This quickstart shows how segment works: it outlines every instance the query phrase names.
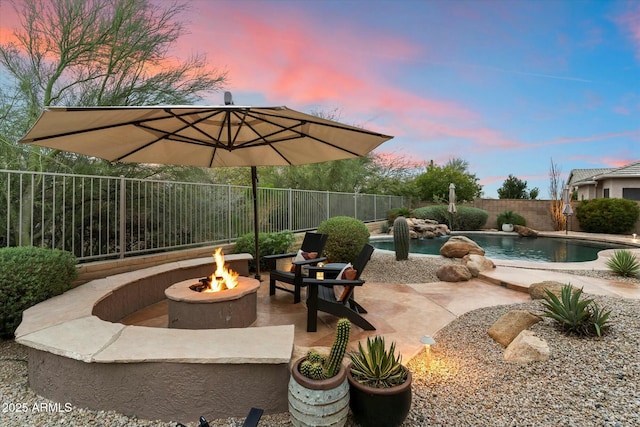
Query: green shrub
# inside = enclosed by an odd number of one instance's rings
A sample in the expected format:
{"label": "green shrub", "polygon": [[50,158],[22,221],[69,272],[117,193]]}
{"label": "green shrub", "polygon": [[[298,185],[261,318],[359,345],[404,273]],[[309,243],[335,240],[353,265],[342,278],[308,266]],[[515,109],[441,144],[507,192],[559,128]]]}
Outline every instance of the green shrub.
{"label": "green shrub", "polygon": [[15,330],[21,322],[23,311],[36,304],[62,293],[70,288],[73,281],[77,278],[76,259],[71,253],[65,251],[31,247],[13,247],[0,249],[0,337],[7,338],[13,338]]}
{"label": "green shrub", "polygon": [[543,304],[545,308],[544,316],[557,321],[564,331],[578,335],[590,336],[593,335],[601,336],[604,331],[609,327],[609,321],[610,311],[602,309],[591,299],[586,299],[580,300],[582,293],[582,289],[575,289],[569,284],[562,286],[560,299],[549,290],[545,290],[546,295]]}
{"label": "green shrub", "polygon": [[637,257],[633,253],[628,250],[615,250],[611,258],[607,261],[607,265],[610,270],[616,274],[627,277],[635,276],[640,273],[640,263]]}
{"label": "green shrub", "polygon": [[407,218],[409,218],[412,214],[410,209],[405,207],[400,207],[402,208],[394,208],[388,211],[387,214],[387,225],[392,226],[395,220],[398,216],[403,216]]}
{"label": "green shrub", "polygon": [[[469,231],[482,229],[488,220],[489,215],[487,211],[478,208],[463,206],[457,206],[457,212],[453,217],[453,229],[457,231],[460,230]],[[413,211],[413,215],[417,218],[434,220],[439,223],[449,225],[450,219],[450,215],[448,211],[448,205],[435,205],[418,208]]]}
{"label": "green shrub", "polygon": [[498,229],[501,229],[503,224],[508,224],[526,226],[526,222],[525,218],[518,214],[512,211],[504,211],[498,215],[497,220]]}
{"label": "green shrub", "polygon": [[360,220],[345,216],[337,216],[324,221],[319,225],[318,232],[329,235],[324,250],[324,255],[328,258],[328,262],[334,262],[353,263],[366,243],[368,243],[370,235],[369,231],[365,224]]}
{"label": "green shrub", "polygon": [[[295,234],[288,230],[271,233],[259,233],[258,243],[260,251],[260,269],[266,271],[269,267],[268,262],[262,258],[263,256],[287,253],[292,244],[295,242]],[[235,253],[244,253],[255,254],[255,234],[252,232],[239,237],[236,241],[235,248]],[[255,269],[255,260],[251,260],[249,264],[250,269]]]}
{"label": "green shrub", "polygon": [[599,199],[582,200],[576,208],[576,216],[582,229],[587,232],[598,233],[619,234],[631,231],[640,216],[640,208],[637,203],[631,200],[612,198],[597,198]]}

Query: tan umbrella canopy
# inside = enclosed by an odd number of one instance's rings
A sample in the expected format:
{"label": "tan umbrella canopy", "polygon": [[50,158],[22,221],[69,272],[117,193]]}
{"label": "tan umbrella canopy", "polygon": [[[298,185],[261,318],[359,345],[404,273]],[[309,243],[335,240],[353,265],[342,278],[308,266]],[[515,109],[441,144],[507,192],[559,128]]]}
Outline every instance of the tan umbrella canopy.
{"label": "tan umbrella canopy", "polygon": [[457,211],[457,209],[455,204],[456,200],[455,185],[456,184],[450,183],[449,188],[449,202],[448,211],[450,215],[450,227],[452,231],[453,229],[453,216]]}
{"label": "tan umbrella canopy", "polygon": [[227,93],[224,100],[231,105],[217,106],[148,106],[94,107],[48,107],[20,142],[102,158],[110,161],[212,167],[228,167],[251,166],[254,203],[254,218],[257,277],[259,272],[256,166],[279,165],[299,165],[359,157],[365,155],[392,137],[310,115],[283,107],[253,107],[232,105],[231,96]]}

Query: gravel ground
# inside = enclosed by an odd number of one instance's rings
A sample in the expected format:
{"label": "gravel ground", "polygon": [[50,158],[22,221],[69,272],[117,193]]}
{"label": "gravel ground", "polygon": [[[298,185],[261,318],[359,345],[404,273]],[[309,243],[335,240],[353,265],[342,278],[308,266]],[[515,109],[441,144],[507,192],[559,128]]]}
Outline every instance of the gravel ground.
{"label": "gravel ground", "polygon": [[[467,313],[440,330],[436,336],[437,344],[432,347],[430,369],[427,355],[423,352],[408,363],[414,377],[412,409],[404,426],[638,426],[640,422],[640,301],[609,297],[593,296],[599,305],[612,309],[610,330],[603,338],[579,338],[563,335],[547,318],[530,329],[549,343],[551,354],[550,361],[525,364],[512,364],[505,362],[502,356],[503,348],[489,337],[486,331],[498,317],[509,310],[524,309],[541,312],[541,304],[534,301],[522,304],[484,308]],[[51,406],[49,401],[35,394],[28,386],[26,349],[12,341],[0,341],[0,427],[45,426],[83,427],[88,426],[176,426],[175,422],[170,423],[138,419],[111,412]],[[438,266],[455,261],[429,257],[411,257],[407,262],[395,263],[392,254],[375,253],[362,276],[371,280],[404,283],[427,283],[436,281],[435,272]],[[288,413],[262,416],[260,426],[290,426]],[[640,285],[640,279],[622,279],[607,272],[595,271],[564,272],[616,280],[623,280]],[[241,426],[244,420],[240,418],[209,421],[211,426]],[[189,426],[197,426],[196,420],[179,420]],[[350,418],[347,426],[354,425]]]}

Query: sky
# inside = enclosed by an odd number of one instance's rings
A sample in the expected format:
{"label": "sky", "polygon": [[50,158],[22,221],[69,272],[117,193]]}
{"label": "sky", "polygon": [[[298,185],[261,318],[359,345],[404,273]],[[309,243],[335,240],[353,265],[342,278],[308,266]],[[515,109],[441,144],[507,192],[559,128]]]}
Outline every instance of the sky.
{"label": "sky", "polygon": [[[190,0],[190,9],[180,16],[188,33],[181,38],[172,54],[184,58],[194,53],[205,54],[211,66],[228,73],[225,89],[231,91],[236,105],[269,106],[282,105],[305,112],[336,112],[339,121],[394,136],[375,152],[421,165],[433,161],[440,166],[453,158],[465,159],[483,187],[483,197],[498,198],[497,190],[510,174],[541,190],[539,198],[549,198],[549,171],[552,161],[567,179],[571,169],[619,167],[640,159],[640,0],[598,1],[574,0],[427,0],[397,1],[357,0],[353,1],[299,0]],[[208,96],[202,104],[222,105],[222,92]],[[4,13],[8,5],[0,0],[0,12]]]}

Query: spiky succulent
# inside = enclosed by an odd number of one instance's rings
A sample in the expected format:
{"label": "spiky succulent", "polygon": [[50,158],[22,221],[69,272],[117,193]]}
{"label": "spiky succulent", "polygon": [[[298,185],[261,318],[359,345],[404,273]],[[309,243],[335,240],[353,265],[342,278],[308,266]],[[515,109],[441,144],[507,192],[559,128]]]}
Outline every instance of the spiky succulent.
{"label": "spiky succulent", "polygon": [[593,335],[601,336],[604,331],[609,327],[609,321],[610,311],[600,308],[594,300],[589,298],[585,299],[580,299],[582,293],[582,289],[575,289],[569,284],[562,286],[560,298],[548,290],[544,290],[546,294],[545,299],[542,303],[545,308],[543,316],[556,320],[565,332],[588,336]]}
{"label": "spiky succulent", "polygon": [[358,342],[358,352],[351,353],[351,375],[360,383],[371,387],[380,388],[387,388],[399,385],[405,382],[409,371],[401,364],[401,355],[395,356],[395,342],[392,343],[388,351],[386,351],[384,337],[377,336],[372,339],[367,337],[366,349]]}
{"label": "spiky succulent", "polygon": [[616,250],[607,262],[607,267],[616,274],[627,277],[636,276],[640,274],[640,262],[634,253],[623,248],[622,250]]}

